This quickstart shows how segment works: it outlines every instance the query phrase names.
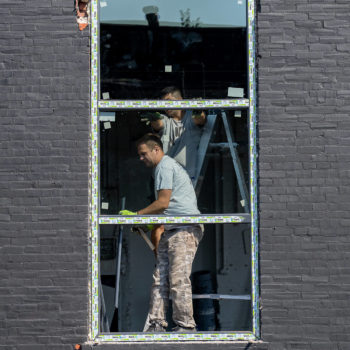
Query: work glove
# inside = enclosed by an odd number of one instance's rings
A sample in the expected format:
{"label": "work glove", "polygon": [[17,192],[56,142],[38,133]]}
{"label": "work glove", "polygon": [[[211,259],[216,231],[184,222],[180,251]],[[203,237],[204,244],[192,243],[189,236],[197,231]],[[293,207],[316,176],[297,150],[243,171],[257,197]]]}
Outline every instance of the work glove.
{"label": "work glove", "polygon": [[[149,231],[153,230],[154,225],[150,224],[143,225],[141,224],[137,224],[132,227],[133,232],[135,230],[137,230],[137,228],[140,228],[145,231]],[[121,210],[119,213],[119,215],[138,215],[136,214],[138,213],[127,210]]]}
{"label": "work glove", "polygon": [[164,115],[158,112],[148,112],[141,114],[141,121],[146,122],[147,126],[151,122],[159,120],[164,119]]}
{"label": "work glove", "polygon": [[138,225],[133,225],[132,230],[133,231],[137,231],[137,229],[141,229],[146,232],[151,231],[153,230],[154,226],[153,224],[136,224]]}
{"label": "work glove", "polygon": [[120,212],[119,210],[119,215],[138,215],[136,214],[138,213],[127,210],[121,210]]}

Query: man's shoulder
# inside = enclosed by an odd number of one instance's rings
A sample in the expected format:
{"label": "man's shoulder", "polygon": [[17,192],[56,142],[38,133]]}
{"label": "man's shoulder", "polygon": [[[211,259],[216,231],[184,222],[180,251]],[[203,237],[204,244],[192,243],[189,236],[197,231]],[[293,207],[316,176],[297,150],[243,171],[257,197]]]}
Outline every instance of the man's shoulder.
{"label": "man's shoulder", "polygon": [[165,124],[170,124],[172,122],[172,118],[171,118],[164,114],[163,117],[165,118],[162,119]]}
{"label": "man's shoulder", "polygon": [[166,155],[164,155],[157,167],[161,168],[165,168],[172,167],[178,163],[174,159]]}
{"label": "man's shoulder", "polygon": [[184,171],[183,167],[174,159],[173,158],[166,155],[162,158],[162,159],[160,163],[158,165],[156,169],[156,172],[169,171],[175,171],[176,173],[183,170]]}

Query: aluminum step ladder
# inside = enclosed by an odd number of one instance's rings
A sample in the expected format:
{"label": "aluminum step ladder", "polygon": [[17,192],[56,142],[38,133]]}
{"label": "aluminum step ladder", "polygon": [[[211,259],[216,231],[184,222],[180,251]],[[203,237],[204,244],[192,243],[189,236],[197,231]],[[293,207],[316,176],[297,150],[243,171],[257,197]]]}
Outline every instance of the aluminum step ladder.
{"label": "aluminum step ladder", "polygon": [[[193,183],[197,196],[200,193],[201,187],[207,166],[206,155],[210,148],[218,148],[225,149],[229,148],[230,153],[233,163],[235,173],[241,198],[241,204],[244,209],[245,213],[249,213],[249,196],[242,167],[237,149],[238,144],[234,140],[234,136],[226,114],[223,110],[218,112],[208,114],[206,123],[200,141],[198,150],[196,174]],[[238,300],[251,300],[251,296],[249,295],[205,294],[192,294],[193,299]],[[227,140],[227,142],[215,143],[211,142],[213,138],[213,134],[218,117],[222,119]],[[244,240],[244,236],[242,236],[243,242]]]}
{"label": "aluminum step ladder", "polygon": [[[193,183],[197,196],[200,192],[203,179],[207,165],[206,156],[208,149],[214,147],[229,148],[232,159],[241,198],[241,204],[244,209],[245,213],[249,213],[249,196],[248,191],[244,177],[244,174],[237,149],[238,144],[234,142],[234,135],[231,127],[228,121],[226,113],[224,111],[220,111],[216,114],[212,113],[207,116],[207,121],[204,127],[203,133],[201,137],[198,149],[196,173]],[[221,117],[227,139],[227,143],[212,143],[213,133],[217,120],[217,119]]]}

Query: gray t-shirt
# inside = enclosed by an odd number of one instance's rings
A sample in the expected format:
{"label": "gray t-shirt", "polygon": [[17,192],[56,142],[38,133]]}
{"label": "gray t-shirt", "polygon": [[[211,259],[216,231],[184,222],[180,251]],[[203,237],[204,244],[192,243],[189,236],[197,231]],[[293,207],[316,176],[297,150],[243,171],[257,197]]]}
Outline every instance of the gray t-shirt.
{"label": "gray t-shirt", "polygon": [[192,180],[194,179],[196,172],[198,147],[202,133],[203,127],[195,124],[192,118],[192,112],[187,110],[181,121],[177,121],[164,115],[164,126],[160,133],[161,138],[163,145],[163,149],[166,154],[173,158],[185,168]]}
{"label": "gray t-shirt", "polygon": [[155,169],[155,195],[158,199],[158,191],[164,189],[172,190],[172,192],[168,208],[164,212],[164,214],[172,216],[173,215],[191,215],[200,214],[197,205],[197,200],[191,180],[185,170],[173,159],[165,155],[163,157]]}

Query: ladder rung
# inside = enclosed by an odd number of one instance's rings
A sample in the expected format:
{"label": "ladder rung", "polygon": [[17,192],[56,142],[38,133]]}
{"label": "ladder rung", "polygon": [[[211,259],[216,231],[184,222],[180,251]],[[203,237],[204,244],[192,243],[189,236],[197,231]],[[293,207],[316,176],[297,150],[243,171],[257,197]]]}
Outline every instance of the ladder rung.
{"label": "ladder rung", "polygon": [[251,300],[251,296],[249,295],[235,295],[217,294],[192,294],[192,298],[195,299],[215,299],[219,300],[222,299],[241,300]]}
{"label": "ladder rung", "polygon": [[[229,149],[230,146],[229,143],[209,143],[209,147],[212,148],[225,148]],[[232,145],[233,147],[237,147],[238,145],[238,143],[233,142]]]}

